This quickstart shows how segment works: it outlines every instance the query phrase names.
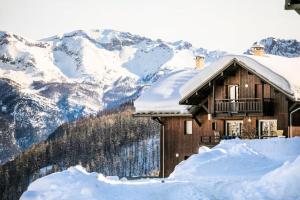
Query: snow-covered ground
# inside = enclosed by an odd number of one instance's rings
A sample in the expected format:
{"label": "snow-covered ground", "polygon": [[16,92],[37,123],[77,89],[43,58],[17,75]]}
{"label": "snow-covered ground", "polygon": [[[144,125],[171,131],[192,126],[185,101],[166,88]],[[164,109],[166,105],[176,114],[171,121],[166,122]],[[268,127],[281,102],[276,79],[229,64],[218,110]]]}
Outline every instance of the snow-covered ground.
{"label": "snow-covered ground", "polygon": [[120,199],[125,200],[144,199],[142,200],[159,199],[186,199],[190,200],[209,199],[275,199],[295,200],[300,199],[300,138],[285,139],[283,138],[274,138],[276,139],[254,140],[233,140],[223,141],[218,145],[212,149],[201,147],[198,154],[192,156],[187,160],[179,164],[171,175],[162,183],[160,179],[146,179],[131,181],[124,179],[119,180],[114,177],[105,177],[101,174],[95,173],[88,173],[80,166],[72,167],[65,171],[52,174],[37,180],[30,185],[28,189],[21,197],[22,200],[37,199],[104,199],[115,200]]}

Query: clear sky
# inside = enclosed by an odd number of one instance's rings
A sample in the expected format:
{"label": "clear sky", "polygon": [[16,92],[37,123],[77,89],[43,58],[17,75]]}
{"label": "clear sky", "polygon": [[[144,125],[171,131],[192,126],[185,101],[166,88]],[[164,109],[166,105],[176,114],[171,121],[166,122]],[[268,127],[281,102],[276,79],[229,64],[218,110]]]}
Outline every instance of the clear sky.
{"label": "clear sky", "polygon": [[225,50],[237,53],[245,50],[254,42],[262,38],[269,36],[290,39],[296,39],[300,40],[300,16],[294,11],[284,11],[284,0],[31,0],[0,0],[0,30],[10,31],[20,35],[34,39],[39,39],[79,29],[92,29],[107,28],[139,34],[155,39],[160,38],[167,41],[185,40],[191,42],[194,46],[215,49]]}

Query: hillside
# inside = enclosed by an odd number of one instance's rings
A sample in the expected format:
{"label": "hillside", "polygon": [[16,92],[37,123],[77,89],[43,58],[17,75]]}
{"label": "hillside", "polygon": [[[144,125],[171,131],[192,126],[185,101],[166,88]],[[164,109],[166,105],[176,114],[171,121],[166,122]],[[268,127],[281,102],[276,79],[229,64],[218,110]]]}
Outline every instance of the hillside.
{"label": "hillside", "polygon": [[203,48],[197,48],[185,41],[170,42],[155,40],[126,32],[122,32],[111,30],[95,30],[87,31],[80,30],[36,41],[8,32],[0,32],[0,88],[5,88],[0,90],[0,111],[6,119],[5,124],[8,139],[12,145],[6,145],[6,143],[0,143],[0,164],[12,159],[15,154],[24,150],[34,144],[44,140],[61,124],[68,121],[73,121],[81,117],[96,113],[101,110],[114,108],[137,97],[143,89],[144,85],[150,84],[171,71],[186,68],[194,68],[194,57],[198,54],[206,55],[206,62],[212,62],[225,53],[221,51],[210,51]]}
{"label": "hillside", "polygon": [[[0,164],[3,164],[32,145],[46,139],[57,127],[65,122],[76,120],[84,116],[96,114],[100,110],[115,108],[125,102],[129,102],[137,98],[143,90],[145,85],[150,85],[160,78],[175,70],[180,70],[188,68],[194,68],[195,63],[194,59],[195,55],[201,54],[206,56],[206,63],[212,62],[227,53],[223,51],[212,51],[202,48],[198,48],[185,41],[170,42],[159,40],[155,40],[126,32],[121,32],[113,30],[93,30],[87,31],[80,30],[51,37],[37,41],[25,38],[9,32],[0,31],[0,89],[0,105],[5,142],[0,141]],[[266,48],[266,53],[291,57],[300,56],[299,41],[271,38],[267,38],[260,41]]]}
{"label": "hillside", "polygon": [[121,177],[146,176],[157,176],[159,165],[159,125],[151,119],[145,118],[132,118],[132,109],[126,106],[121,109],[107,112],[103,112],[98,115],[84,118],[75,122],[66,123],[61,126],[45,141],[34,145],[23,153],[18,156],[12,161],[8,162],[0,167],[0,199],[18,199],[32,181],[47,174],[63,170],[69,167],[79,164],[83,165],[90,171],[96,171],[104,173],[106,175],[117,175]]}
{"label": "hillside", "polygon": [[[17,198],[31,181],[48,173],[62,170],[80,163],[90,171],[98,171],[106,175],[133,176],[153,175],[157,174],[159,156],[158,125],[149,119],[131,119],[131,110],[119,112],[119,107],[125,102],[131,102],[143,92],[145,86],[153,83],[162,77],[169,75],[176,71],[194,68],[194,57],[198,54],[206,54],[206,63],[212,62],[226,53],[219,51],[209,51],[205,49],[193,47],[190,43],[182,41],[172,42],[151,39],[127,33],[110,30],[96,30],[92,31],[77,31],[37,41],[33,41],[7,32],[0,32],[0,164],[7,163],[0,170],[4,178],[1,184],[4,197],[10,199]],[[300,56],[299,41],[268,38],[259,42],[265,44],[266,53],[291,57]],[[106,110],[101,114],[97,114],[100,110]],[[17,155],[24,151],[24,153],[12,160]]]}

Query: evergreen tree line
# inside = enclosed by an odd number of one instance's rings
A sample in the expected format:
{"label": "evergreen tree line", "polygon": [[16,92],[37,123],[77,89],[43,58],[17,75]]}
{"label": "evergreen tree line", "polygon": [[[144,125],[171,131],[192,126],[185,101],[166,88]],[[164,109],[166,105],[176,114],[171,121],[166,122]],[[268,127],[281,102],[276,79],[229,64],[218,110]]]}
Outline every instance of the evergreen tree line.
{"label": "evergreen tree line", "polygon": [[145,118],[133,118],[131,108],[127,106],[120,111],[116,110],[102,112],[95,116],[86,117],[74,122],[66,123],[61,126],[44,142],[34,145],[28,150],[24,152],[11,161],[0,167],[0,199],[18,199],[32,181],[47,174],[60,171],[72,166],[79,164],[85,167],[89,171],[94,171],[108,175],[112,175],[122,177],[145,176],[153,176],[158,175],[159,163],[159,125],[151,119]]}

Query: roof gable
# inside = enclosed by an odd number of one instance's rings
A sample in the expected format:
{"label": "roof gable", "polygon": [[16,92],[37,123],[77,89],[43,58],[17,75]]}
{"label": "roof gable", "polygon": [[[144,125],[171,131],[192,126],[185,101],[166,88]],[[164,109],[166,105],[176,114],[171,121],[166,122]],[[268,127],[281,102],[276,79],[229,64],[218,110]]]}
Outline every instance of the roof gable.
{"label": "roof gable", "polygon": [[292,59],[294,58],[287,58],[276,56],[266,55],[268,56],[259,56],[237,55],[229,55],[223,57],[214,63],[209,66],[205,68],[196,76],[184,85],[180,90],[181,96],[183,96],[179,103],[182,104],[186,104],[186,100],[207,84],[225,70],[229,67],[235,62],[244,68],[270,84],[278,90],[282,92],[286,95],[293,100],[298,101],[300,96],[300,80],[295,73],[300,67],[300,58]]}
{"label": "roof gable", "polygon": [[300,80],[299,76],[300,68],[300,57],[296,58],[291,58],[269,55],[261,56],[239,55],[227,55],[200,70],[194,70],[188,69],[175,71],[170,73],[160,80],[153,84],[150,88],[146,89],[134,103],[136,114],[141,115],[165,116],[184,115],[191,114],[188,110],[189,105],[179,105],[182,104],[186,104],[185,100],[195,93],[202,87],[206,85],[223,71],[235,63],[254,74],[286,95],[291,99],[296,101],[300,101]]}

